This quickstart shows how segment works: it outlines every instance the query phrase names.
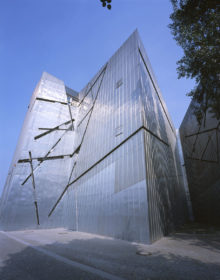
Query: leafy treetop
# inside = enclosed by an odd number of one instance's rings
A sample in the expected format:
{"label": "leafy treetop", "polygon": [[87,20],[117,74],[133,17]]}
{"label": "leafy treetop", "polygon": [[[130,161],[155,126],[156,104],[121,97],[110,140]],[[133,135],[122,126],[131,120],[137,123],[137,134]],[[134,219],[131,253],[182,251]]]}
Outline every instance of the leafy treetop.
{"label": "leafy treetop", "polygon": [[171,0],[173,7],[173,12],[170,16],[172,22],[169,26],[176,42],[183,48],[184,55],[177,63],[178,78],[184,77],[191,78],[195,78],[197,86],[187,94],[192,97],[194,101],[194,113],[200,123],[208,111],[215,118],[220,119],[220,75],[219,68],[220,58],[219,54],[220,32],[220,15],[219,6],[215,0]]}
{"label": "leafy treetop", "polygon": [[102,1],[102,6],[105,7],[107,7],[110,11],[111,7],[111,2],[113,1],[109,0],[100,0],[101,3]]}

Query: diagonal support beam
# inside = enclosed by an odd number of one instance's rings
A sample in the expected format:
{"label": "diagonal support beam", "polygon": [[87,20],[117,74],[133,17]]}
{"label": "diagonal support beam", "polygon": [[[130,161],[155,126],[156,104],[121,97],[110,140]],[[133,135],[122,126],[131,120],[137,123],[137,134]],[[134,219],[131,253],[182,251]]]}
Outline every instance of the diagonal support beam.
{"label": "diagonal support beam", "polygon": [[32,158],[31,151],[29,151],[29,160],[31,168],[31,172],[32,182],[33,188],[35,191],[35,181],[34,177],[33,170]]}
{"label": "diagonal support beam", "polygon": [[208,146],[211,139],[210,135],[209,137],[208,135],[208,140],[206,144],[205,149],[203,151],[201,158],[202,161],[203,159],[203,157],[206,151]]}
{"label": "diagonal support beam", "polygon": [[84,120],[88,115],[90,112],[91,114],[92,106],[80,121],[79,120],[77,127],[79,127]]}
{"label": "diagonal support beam", "polygon": [[43,98],[37,97],[36,100],[48,102],[55,103],[59,103],[63,105],[67,105],[69,103],[60,101],[57,100],[54,100]]}
{"label": "diagonal support beam", "polygon": [[72,119],[71,123],[72,123],[71,128],[72,132],[74,130],[74,126],[73,122],[74,120],[72,116],[72,113],[70,104],[68,102],[68,106],[70,117],[71,121]]}
{"label": "diagonal support beam", "polygon": [[[41,162],[46,160],[50,160],[63,159],[65,157],[72,157],[73,153],[72,154],[56,155],[57,156],[46,157],[42,157],[32,158],[32,160],[36,160]],[[23,163],[30,162],[30,159],[22,159],[18,160],[18,163]]]}
{"label": "diagonal support beam", "polygon": [[35,182],[34,173],[32,161],[32,158],[31,151],[29,151],[29,155],[31,170],[32,184],[33,188],[34,200],[35,210],[36,212],[37,224],[40,225],[39,218],[38,205],[37,203],[36,190]]}
{"label": "diagonal support beam", "polygon": [[218,165],[219,161],[216,161],[212,160],[214,161],[210,160],[207,160],[199,158],[189,157],[186,158],[190,160],[195,160],[203,162],[213,163],[217,163]]}
{"label": "diagonal support beam", "polygon": [[80,106],[83,102],[86,97],[89,93],[95,84],[103,73],[104,72],[105,72],[107,65],[106,65],[101,72],[94,82],[90,87],[89,90],[87,90],[86,94],[84,96],[80,102],[79,102],[78,106]]}
{"label": "diagonal support beam", "polygon": [[199,126],[198,132],[196,135],[196,138],[193,144],[192,151],[191,152],[191,156],[189,157],[193,157],[194,151],[195,153],[195,148],[199,135],[200,134],[197,134],[200,132],[201,124]]}
{"label": "diagonal support beam", "polygon": [[218,126],[213,128],[201,131],[199,131],[195,133],[188,135],[185,136],[185,138],[191,137],[194,136],[205,133],[216,130],[217,129],[218,129],[219,124]]}
{"label": "diagonal support beam", "polygon": [[[51,128],[37,128],[40,130],[51,130]],[[61,130],[66,131],[70,129],[63,129],[59,128],[56,130]]]}
{"label": "diagonal support beam", "polygon": [[[77,149],[75,150],[73,154],[78,153],[79,153],[81,147],[85,137],[85,135],[87,131],[88,125],[90,121],[93,110],[99,93],[102,83],[103,79],[105,75],[107,66],[109,64],[106,64],[106,65],[102,72],[101,73],[103,73],[100,84],[98,88],[96,96],[94,100],[93,105],[91,109],[91,112],[88,119],[86,127],[83,134],[81,142]],[[53,207],[48,215],[49,218],[53,212],[67,190],[69,186],[73,184],[73,183],[68,182],[68,183],[64,190]],[[77,163],[76,161],[72,169],[74,169]],[[99,77],[102,75],[100,73]],[[71,174],[69,178],[71,179]],[[97,82],[97,79],[96,80]]]}
{"label": "diagonal support beam", "polygon": [[[78,154],[80,150],[81,144],[70,154],[60,155],[48,157],[50,156],[48,156],[60,141],[62,137],[58,139],[58,140],[49,151],[44,157],[32,158],[32,160],[36,160],[40,161],[40,162],[36,168],[33,170],[35,170],[39,167],[42,162],[46,160],[50,160],[63,159],[65,157],[73,157],[73,155]],[[29,157],[28,159],[26,158],[27,159],[22,159],[18,160],[18,163],[29,163],[30,161]],[[31,176],[31,174],[29,174],[29,176],[23,181],[22,185],[24,185]],[[64,132],[63,136],[65,134]]]}
{"label": "diagonal support beam", "polygon": [[143,126],[142,126],[139,128],[130,135],[120,143],[114,148],[111,150],[105,155],[95,163],[82,173],[76,178],[71,182],[68,183],[61,194],[51,210],[48,215],[49,218],[53,212],[64,195],[68,188],[81,178],[83,176],[87,173],[111,154],[126,142],[132,137],[142,130],[142,129],[146,131],[156,138],[157,140],[161,142],[165,145],[169,147],[169,144],[167,143],[159,137],[150,131],[150,130]]}
{"label": "diagonal support beam", "polygon": [[74,121],[76,120],[74,119],[72,119],[59,125],[53,128],[52,128],[49,130],[45,132],[34,137],[35,141],[36,140],[54,131],[60,129],[61,126],[66,125],[73,122]]}
{"label": "diagonal support beam", "polygon": [[172,125],[166,110],[160,96],[160,94],[159,94],[153,78],[151,74],[150,70],[149,70],[147,65],[142,54],[141,50],[138,47],[139,53],[144,64],[147,72],[150,78],[152,84],[156,93],[162,108],[165,115],[172,131],[173,131],[173,132],[175,136],[175,132]]}
{"label": "diagonal support beam", "polygon": [[[44,158],[47,158],[49,155],[58,144],[61,140],[62,138],[66,133],[66,130],[63,134],[56,142],[47,153]],[[30,173],[22,183],[21,185],[24,185],[28,180],[31,176],[31,175]],[[40,166],[43,161],[39,162],[39,163],[34,170],[34,171]]]}

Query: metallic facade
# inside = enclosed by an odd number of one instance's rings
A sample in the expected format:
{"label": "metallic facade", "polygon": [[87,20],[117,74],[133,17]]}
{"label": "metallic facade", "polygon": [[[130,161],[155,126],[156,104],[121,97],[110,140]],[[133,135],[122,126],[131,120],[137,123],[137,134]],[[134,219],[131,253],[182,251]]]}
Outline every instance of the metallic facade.
{"label": "metallic facade", "polygon": [[193,112],[194,101],[192,101],[180,127],[180,133],[188,181],[194,215],[196,221],[212,224],[220,224],[220,163],[220,121],[214,118],[209,114],[208,112],[199,125]]}
{"label": "metallic facade", "polygon": [[74,230],[100,234],[137,242],[151,243],[171,231],[175,226],[184,222],[188,216],[184,178],[180,161],[176,134],[143,46],[136,30],[86,86],[83,90],[77,93],[65,87],[64,83],[48,74],[44,73],[32,97],[19,141],[6,183],[1,204],[1,223],[4,229],[45,228],[62,226]]}

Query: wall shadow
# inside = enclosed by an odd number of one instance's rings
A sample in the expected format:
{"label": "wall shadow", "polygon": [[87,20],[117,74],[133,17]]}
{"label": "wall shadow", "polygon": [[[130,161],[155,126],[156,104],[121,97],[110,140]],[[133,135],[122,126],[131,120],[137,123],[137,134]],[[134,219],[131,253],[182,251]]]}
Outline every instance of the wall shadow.
{"label": "wall shadow", "polygon": [[[156,243],[152,245],[147,245],[131,243],[125,241],[108,238],[91,237],[86,239],[83,235],[72,240],[67,240],[68,233],[60,235],[63,242],[56,242],[42,246],[36,246],[37,248],[49,251],[73,261],[81,263],[121,277],[124,279],[157,280],[199,280],[203,279],[220,280],[220,236],[198,236],[191,234],[185,234],[181,233],[170,236],[167,240],[179,241],[179,242],[187,240],[192,247],[191,249],[199,252],[199,248],[208,249],[216,254],[217,258],[213,261],[213,256],[207,261],[202,261],[201,259],[190,256],[184,256],[180,249],[176,248],[176,252],[174,253],[168,249],[166,250]],[[55,259],[30,247],[26,247],[11,239],[7,239],[8,245],[4,247],[11,253],[4,255],[4,249],[0,255],[4,257],[0,264],[0,279],[9,280],[15,280],[23,279],[27,280],[74,279],[90,279],[92,280],[107,279],[91,273],[75,268],[70,265]],[[145,255],[137,254],[141,250]]]}

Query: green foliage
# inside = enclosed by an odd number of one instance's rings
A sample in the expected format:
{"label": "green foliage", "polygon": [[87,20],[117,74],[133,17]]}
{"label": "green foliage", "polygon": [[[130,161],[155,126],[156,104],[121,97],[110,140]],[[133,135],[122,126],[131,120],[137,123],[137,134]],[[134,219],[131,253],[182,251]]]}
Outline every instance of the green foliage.
{"label": "green foliage", "polygon": [[214,118],[220,119],[220,73],[219,69],[220,59],[219,51],[220,37],[220,5],[217,4],[218,1],[206,0],[171,0],[173,7],[173,12],[170,16],[172,22],[169,26],[174,37],[177,42],[183,49],[184,55],[177,63],[178,78],[184,77],[191,78],[195,78],[197,85],[188,95],[194,99],[195,103],[194,112],[196,115],[199,123],[208,110]]}

